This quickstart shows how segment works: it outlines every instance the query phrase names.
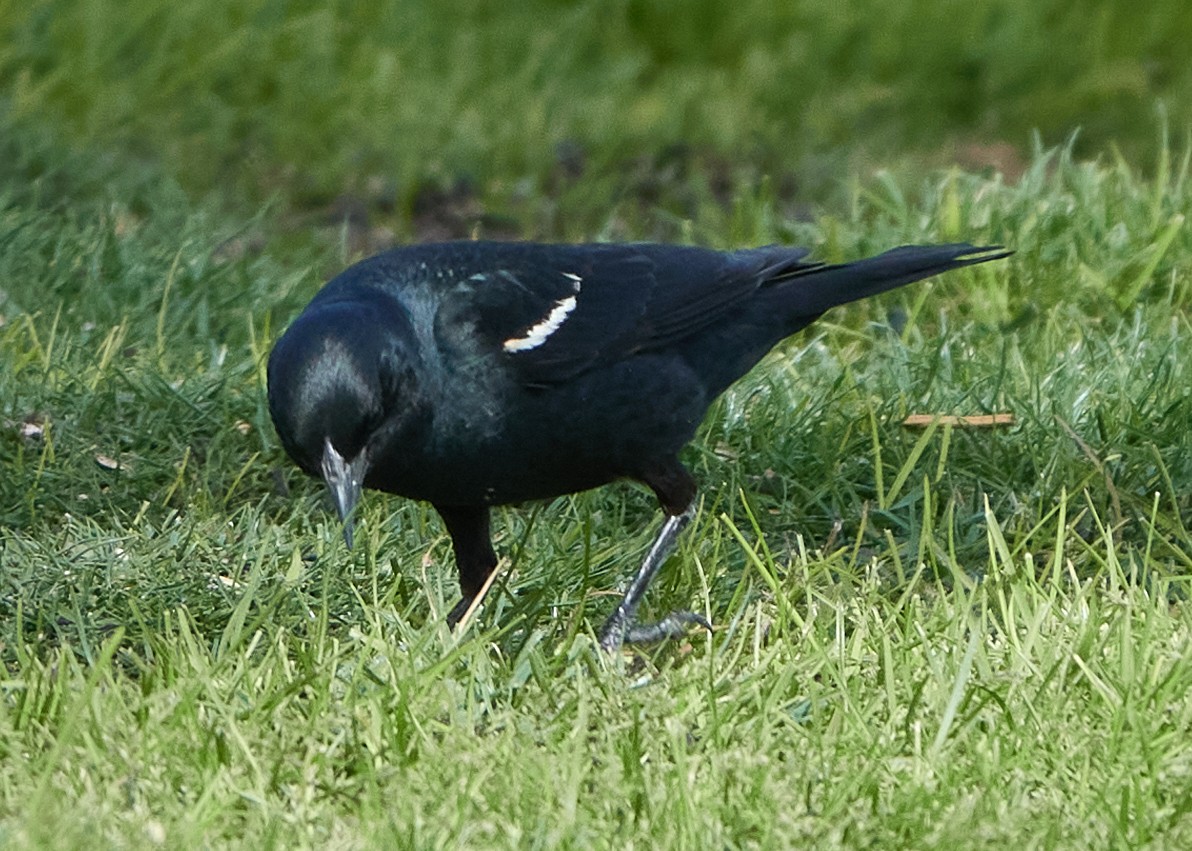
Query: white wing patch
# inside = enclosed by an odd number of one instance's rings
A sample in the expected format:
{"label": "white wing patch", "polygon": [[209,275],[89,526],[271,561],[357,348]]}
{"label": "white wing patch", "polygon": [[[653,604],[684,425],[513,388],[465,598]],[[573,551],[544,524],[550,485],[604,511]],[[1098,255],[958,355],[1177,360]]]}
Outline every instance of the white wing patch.
{"label": "white wing patch", "polygon": [[545,343],[550,336],[561,327],[569,315],[577,307],[577,297],[580,291],[582,278],[575,274],[563,273],[572,283],[574,294],[555,301],[549,313],[541,320],[526,330],[522,336],[505,340],[503,344],[504,352],[513,353],[531,350]]}

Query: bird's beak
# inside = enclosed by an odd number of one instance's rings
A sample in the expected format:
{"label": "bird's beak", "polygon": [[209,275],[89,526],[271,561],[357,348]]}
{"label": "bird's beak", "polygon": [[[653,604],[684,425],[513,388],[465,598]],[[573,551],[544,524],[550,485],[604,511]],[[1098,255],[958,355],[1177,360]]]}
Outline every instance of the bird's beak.
{"label": "bird's beak", "polygon": [[352,513],[361,495],[363,479],[366,471],[365,453],[361,452],[352,462],[347,462],[332,444],[331,439],[326,437],[321,465],[322,473],[335,505],[337,513],[342,523],[345,542],[350,550],[353,542]]}

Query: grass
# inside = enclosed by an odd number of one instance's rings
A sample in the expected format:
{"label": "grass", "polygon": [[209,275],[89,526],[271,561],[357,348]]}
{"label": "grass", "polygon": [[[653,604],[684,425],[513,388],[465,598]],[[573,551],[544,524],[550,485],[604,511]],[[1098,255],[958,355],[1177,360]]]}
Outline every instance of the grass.
{"label": "grass", "polygon": [[[1192,587],[1192,259],[1190,147],[1132,127],[1161,94],[1178,129],[1188,78],[1171,57],[1183,5],[1156,3],[1121,27],[1121,4],[968,4],[945,34],[891,4],[870,4],[881,28],[804,3],[790,13],[746,2],[730,17],[710,2],[662,27],[659,6],[620,3],[594,28],[592,7],[542,3],[494,17],[481,4],[457,3],[450,21],[410,3],[403,18],[328,4],[131,4],[117,16],[102,2],[0,3],[0,325],[0,844],[15,847],[905,847],[1185,847],[1192,839]],[[510,565],[465,633],[452,636],[441,623],[457,594],[447,539],[427,506],[368,493],[349,553],[320,488],[284,458],[265,410],[263,364],[272,341],[328,275],[380,243],[437,233],[660,240],[726,247],[790,241],[834,262],[909,242],[962,239],[1013,246],[1014,257],[836,311],[773,353],[714,407],[685,459],[701,481],[701,513],[646,601],[651,612],[698,607],[716,633],[609,660],[591,636],[649,543],[659,516],[650,494],[627,484],[496,513],[497,547]],[[1018,174],[907,165],[950,158],[947,140],[1069,136],[1076,116],[1097,120],[1067,145],[1024,150]],[[1012,428],[902,427],[907,414],[1013,413]],[[1036,39],[1039,18],[1081,21],[1080,37]],[[884,144],[898,145],[887,171],[862,168]],[[395,75],[404,83],[400,103],[383,100]],[[871,144],[827,151],[854,133]]]}
{"label": "grass", "polygon": [[[1043,152],[1019,184],[949,172],[912,189],[889,179],[857,186],[848,213],[801,222],[784,218],[765,188],[727,208],[708,204],[688,231],[711,242],[802,241],[832,259],[915,239],[970,237],[1015,245],[1014,258],[838,312],[777,352],[715,407],[688,459],[704,485],[702,515],[648,601],[653,610],[696,604],[719,630],[626,662],[601,658],[590,637],[657,522],[649,496],[625,485],[498,514],[499,547],[514,563],[466,634],[452,637],[440,623],[455,594],[446,540],[427,507],[371,494],[365,501],[357,550],[345,552],[319,489],[285,461],[266,418],[261,367],[270,339],[318,284],[319,249],[282,260],[267,245],[291,239],[268,218],[229,223],[163,184],[132,192],[132,205],[82,201],[57,210],[16,185],[3,209],[2,439],[3,549],[0,831],[14,846],[259,844],[282,845],[760,845],[1180,845],[1192,828],[1187,592],[1192,563],[1188,372],[1188,188],[1185,159],[1175,156],[1162,182],[1141,179],[1124,164],[1077,163],[1064,151]],[[898,424],[907,413],[1014,412],[1014,429],[907,431]],[[255,229],[266,247],[236,248]]]}
{"label": "grass", "polygon": [[384,202],[408,211],[417,204],[420,186],[465,180],[512,206],[581,170],[585,178],[571,191],[607,199],[642,187],[641,160],[710,173],[712,181],[782,174],[804,194],[829,192],[844,168],[957,153],[979,166],[1019,159],[997,149],[1024,150],[1036,129],[1053,146],[1081,127],[1081,153],[1099,152],[1113,141],[1149,166],[1155,153],[1150,132],[1158,100],[1179,128],[1191,120],[1192,73],[1184,56],[1192,12],[1182,0],[1154,0],[1143,7],[1120,0],[1007,0],[972,2],[874,0],[847,10],[827,0],[775,5],[764,0],[566,3],[538,0],[499,10],[476,0],[407,2],[392,8],[352,2],[245,0],[6,2],[0,4],[0,79],[7,79],[7,112],[18,123],[57,120],[71,137],[163,160],[186,187],[204,194],[216,186],[261,198],[277,192],[316,204],[380,180]]}

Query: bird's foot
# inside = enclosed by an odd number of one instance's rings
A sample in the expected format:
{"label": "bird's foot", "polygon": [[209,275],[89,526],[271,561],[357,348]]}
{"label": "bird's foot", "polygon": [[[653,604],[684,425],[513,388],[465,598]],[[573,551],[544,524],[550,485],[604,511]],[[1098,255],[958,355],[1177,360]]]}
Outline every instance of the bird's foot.
{"label": "bird's foot", "polygon": [[613,653],[627,643],[636,644],[655,643],[665,639],[683,637],[690,625],[697,624],[710,630],[711,626],[706,619],[696,613],[681,611],[675,612],[656,622],[644,624],[637,622],[636,612],[651,581],[674,546],[679,535],[694,517],[694,504],[690,502],[682,512],[668,517],[660,532],[620,603],[601,629],[599,636],[600,647]]}
{"label": "bird's foot", "polygon": [[602,649],[608,652],[615,652],[626,644],[654,644],[665,640],[681,638],[687,635],[691,626],[695,624],[711,632],[712,626],[705,617],[697,613],[688,611],[676,611],[655,622],[647,623],[637,623],[619,607],[606,622],[600,631],[599,642]]}
{"label": "bird's foot", "polygon": [[475,598],[465,596],[457,602],[446,618],[446,622],[449,629],[454,630],[467,613],[472,606]]}

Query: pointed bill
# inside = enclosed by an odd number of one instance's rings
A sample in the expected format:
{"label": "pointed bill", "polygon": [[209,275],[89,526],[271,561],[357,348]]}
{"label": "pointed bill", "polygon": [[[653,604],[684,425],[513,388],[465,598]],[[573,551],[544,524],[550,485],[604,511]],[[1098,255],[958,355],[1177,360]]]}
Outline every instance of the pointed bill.
{"label": "pointed bill", "polygon": [[338,515],[344,527],[343,532],[346,545],[350,549],[353,543],[352,514],[361,494],[365,469],[364,452],[360,453],[354,461],[348,463],[332,444],[331,439],[326,437],[321,465],[322,474],[330,492]]}

